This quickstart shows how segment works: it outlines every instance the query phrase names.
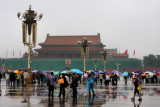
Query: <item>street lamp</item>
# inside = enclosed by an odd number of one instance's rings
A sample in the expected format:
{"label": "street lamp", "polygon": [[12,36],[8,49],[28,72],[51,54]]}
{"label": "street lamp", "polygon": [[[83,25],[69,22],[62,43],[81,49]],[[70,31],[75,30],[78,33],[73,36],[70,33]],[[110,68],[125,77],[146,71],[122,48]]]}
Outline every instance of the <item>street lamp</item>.
{"label": "street lamp", "polygon": [[[22,14],[22,18],[21,16],[20,18],[21,14],[19,11],[17,14],[19,20],[23,19],[21,20],[23,20],[22,23],[23,21],[22,26],[22,33],[23,39],[22,37],[23,41],[25,47],[25,45],[28,46],[28,71],[31,75],[31,70],[30,66],[31,62],[30,56],[31,58],[31,53],[32,47],[33,49],[36,45],[37,33],[37,24],[36,22],[41,20],[43,15],[44,14],[40,14],[38,15],[36,11],[32,10],[31,9],[31,5],[29,5],[29,10],[27,10]],[[27,29],[28,31],[28,41],[27,38]],[[32,35],[32,43],[31,40],[31,33]]]}
{"label": "street lamp", "polygon": [[120,63],[118,62],[114,64],[117,66],[117,71],[119,71],[119,69]]}
{"label": "street lamp", "polygon": [[4,59],[2,59],[2,63],[3,71],[4,73],[5,63],[6,65],[6,60]]}
{"label": "street lamp", "polygon": [[93,41],[89,41],[85,39],[85,36],[84,39],[82,41],[78,41],[78,44],[81,45],[81,56],[84,60],[84,73],[86,69],[86,60],[84,59],[88,58],[88,50],[89,46],[92,42]]}
{"label": "street lamp", "polygon": [[98,64],[99,59],[95,58],[97,59],[93,59],[94,61],[95,70],[96,72],[96,68]]}
{"label": "street lamp", "polygon": [[104,49],[104,50],[99,52],[102,54],[102,58],[104,66],[104,72],[106,68],[105,67],[105,66],[107,62],[107,60],[108,54],[106,49]]}

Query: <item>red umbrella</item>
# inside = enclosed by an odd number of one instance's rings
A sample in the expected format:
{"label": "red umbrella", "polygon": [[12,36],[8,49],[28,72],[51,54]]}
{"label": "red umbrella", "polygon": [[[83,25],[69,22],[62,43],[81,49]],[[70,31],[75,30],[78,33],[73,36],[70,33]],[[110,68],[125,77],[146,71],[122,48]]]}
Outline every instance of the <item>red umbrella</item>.
{"label": "red umbrella", "polygon": [[109,75],[112,75],[113,73],[114,72],[110,72]]}
{"label": "red umbrella", "polygon": [[19,70],[15,70],[12,72],[16,73],[20,73],[20,71]]}
{"label": "red umbrella", "polygon": [[105,75],[108,75],[110,73],[105,73]]}
{"label": "red umbrella", "polygon": [[160,72],[158,72],[157,75],[160,76]]}

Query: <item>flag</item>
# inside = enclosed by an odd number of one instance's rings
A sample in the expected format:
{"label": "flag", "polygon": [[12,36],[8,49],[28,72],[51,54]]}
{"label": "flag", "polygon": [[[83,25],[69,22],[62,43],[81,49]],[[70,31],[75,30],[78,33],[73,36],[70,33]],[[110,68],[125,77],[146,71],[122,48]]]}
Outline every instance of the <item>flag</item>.
{"label": "flag", "polygon": [[124,54],[128,54],[128,49],[123,53]]}
{"label": "flag", "polygon": [[8,56],[8,49],[6,53],[6,59]]}
{"label": "flag", "polygon": [[134,49],[133,56],[135,56],[135,51]]}

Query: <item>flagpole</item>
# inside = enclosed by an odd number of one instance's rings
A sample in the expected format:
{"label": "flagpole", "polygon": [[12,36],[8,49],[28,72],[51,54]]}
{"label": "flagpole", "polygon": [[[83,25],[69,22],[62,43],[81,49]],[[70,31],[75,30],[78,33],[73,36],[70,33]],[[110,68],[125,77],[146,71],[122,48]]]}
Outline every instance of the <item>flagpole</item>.
{"label": "flagpole", "polygon": [[6,59],[8,56],[8,49],[6,53]]}
{"label": "flagpole", "polygon": [[134,60],[135,58],[135,48],[133,54]]}
{"label": "flagpole", "polygon": [[13,51],[13,60],[14,58],[14,49]]}

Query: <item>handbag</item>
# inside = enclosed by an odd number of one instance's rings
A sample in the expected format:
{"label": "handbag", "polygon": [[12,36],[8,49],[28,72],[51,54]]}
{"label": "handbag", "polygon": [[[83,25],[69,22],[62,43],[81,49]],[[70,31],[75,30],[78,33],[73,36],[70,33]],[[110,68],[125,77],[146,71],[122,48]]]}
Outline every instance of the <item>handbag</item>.
{"label": "handbag", "polygon": [[64,79],[62,78],[58,80],[58,84],[61,85],[59,84],[64,84]]}

